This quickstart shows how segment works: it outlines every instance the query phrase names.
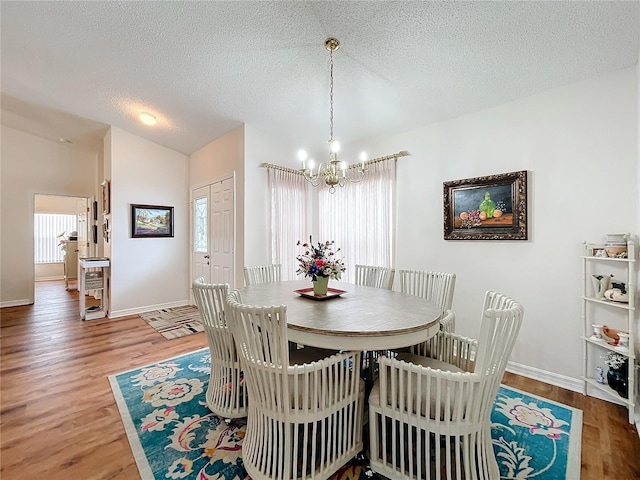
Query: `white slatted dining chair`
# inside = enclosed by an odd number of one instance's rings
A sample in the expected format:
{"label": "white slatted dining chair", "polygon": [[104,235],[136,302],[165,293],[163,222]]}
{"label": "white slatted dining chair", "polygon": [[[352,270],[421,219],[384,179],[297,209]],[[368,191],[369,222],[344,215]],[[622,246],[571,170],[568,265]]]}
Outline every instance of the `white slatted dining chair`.
{"label": "white slatted dining chair", "polygon": [[281,278],[281,264],[271,264],[269,265],[261,265],[246,267],[244,267],[244,273],[245,285],[248,286],[266,283],[280,282]]}
{"label": "white slatted dining chair", "polygon": [[392,290],[395,273],[395,269],[386,267],[371,266],[365,265],[355,265],[355,283],[359,285]]}
{"label": "white slatted dining chair", "polygon": [[478,341],[447,332],[439,331],[429,346],[430,358],[403,352],[395,358],[380,357],[379,377],[369,398],[371,467],[374,471],[392,479],[469,480],[498,480],[500,475],[492,446],[490,430],[490,417],[497,391],[520,328],[524,311],[521,305],[509,297],[493,292],[487,292]]}
{"label": "white slatted dining chair", "polygon": [[249,408],[246,433],[242,449],[243,463],[250,477],[255,480],[326,479],[362,450],[362,421],[364,388],[360,379],[360,354],[347,352],[321,358],[296,359],[294,355],[308,355],[309,348],[290,353],[287,340],[286,306],[250,306],[239,303],[236,290],[227,296],[228,310],[233,318],[232,328],[245,373],[245,379],[249,392]]}
{"label": "white slatted dining chair", "polygon": [[[355,265],[355,283],[359,285],[392,290],[395,274],[395,269],[386,267],[371,266],[365,265]],[[376,375],[376,365],[375,360],[379,354],[389,353],[386,351],[380,352],[370,351],[362,351],[362,369],[370,383]]]}
{"label": "white slatted dining chair", "polygon": [[[455,287],[456,275],[452,273],[409,270],[400,270],[400,288],[401,292],[421,297],[440,306],[443,312],[451,309]],[[455,332],[455,323],[447,323],[441,321],[441,330],[451,332]]]}
{"label": "white slatted dining chair", "polygon": [[218,416],[225,419],[247,417],[247,390],[244,385],[243,375],[232,334],[227,324],[224,306],[229,290],[229,284],[206,284],[203,276],[194,281],[192,286],[194,297],[204,325],[211,357],[211,367],[208,387],[206,394],[206,402],[209,409]]}

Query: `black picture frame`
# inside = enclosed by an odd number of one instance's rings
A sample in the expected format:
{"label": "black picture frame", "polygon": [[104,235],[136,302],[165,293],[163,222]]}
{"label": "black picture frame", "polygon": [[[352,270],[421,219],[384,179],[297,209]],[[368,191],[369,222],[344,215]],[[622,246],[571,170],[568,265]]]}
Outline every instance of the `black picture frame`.
{"label": "black picture frame", "polygon": [[131,238],[138,238],[165,237],[174,237],[174,206],[164,206],[137,204],[131,204]]}
{"label": "black picture frame", "polygon": [[444,222],[444,240],[528,240],[527,209],[527,170],[445,182],[443,186]]}

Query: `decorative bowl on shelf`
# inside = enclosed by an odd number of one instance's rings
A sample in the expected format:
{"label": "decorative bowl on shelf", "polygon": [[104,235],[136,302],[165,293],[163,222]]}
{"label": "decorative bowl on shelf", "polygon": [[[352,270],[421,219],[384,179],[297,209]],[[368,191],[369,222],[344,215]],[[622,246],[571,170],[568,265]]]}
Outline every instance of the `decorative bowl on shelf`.
{"label": "decorative bowl on shelf", "polygon": [[604,249],[606,253],[609,258],[621,258],[622,254],[626,254],[627,252],[627,247],[625,244],[624,246],[618,245],[605,245]]}
{"label": "decorative bowl on shelf", "polygon": [[624,292],[618,288],[612,288],[614,289],[609,289],[604,292],[604,298],[615,302],[624,303],[629,303],[629,296],[628,292]]}

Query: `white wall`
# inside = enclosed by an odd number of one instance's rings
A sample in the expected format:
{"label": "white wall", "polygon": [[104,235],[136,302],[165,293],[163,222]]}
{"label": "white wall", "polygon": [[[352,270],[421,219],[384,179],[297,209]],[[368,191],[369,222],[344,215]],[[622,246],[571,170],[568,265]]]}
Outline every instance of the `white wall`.
{"label": "white wall", "polygon": [[0,219],[1,223],[0,246],[0,306],[7,306],[34,303],[33,219],[35,194],[44,194],[68,196],[89,197],[95,195],[97,172],[97,152],[85,148],[58,143],[28,134],[5,126],[1,126],[1,166]]}
{"label": "white wall", "polygon": [[266,163],[282,165],[290,164],[292,168],[297,168],[296,151],[293,147],[284,144],[280,139],[276,139],[247,123],[245,127],[245,247],[245,265],[257,265],[271,263],[270,203],[267,170],[259,165]]}
{"label": "white wall", "polygon": [[[111,243],[110,247],[111,269],[111,282],[110,317],[114,317],[151,310],[165,306],[181,305],[189,302],[189,240],[188,157],[182,154],[116,128],[112,126],[109,141],[110,156],[105,152],[105,164],[111,165]],[[174,238],[131,238],[130,204],[144,204],[174,207]]]}
{"label": "white wall", "polygon": [[78,211],[78,197],[47,195],[36,195],[34,201],[34,212],[39,213],[51,213],[76,215]]}
{"label": "white wall", "polygon": [[[636,73],[637,77],[636,81],[637,87],[636,110],[637,140],[637,182],[636,180],[637,189],[636,224],[640,231],[640,53],[636,67]],[[636,357],[640,349],[640,310],[636,306],[636,310],[635,319],[636,317],[635,330],[636,334],[635,339],[635,343]],[[637,391],[635,412],[636,422],[636,428],[640,433],[640,422],[637,420],[640,419],[640,389],[637,382],[636,385]],[[637,268],[636,283],[636,287],[640,286],[640,268]],[[638,305],[638,298],[635,303]]]}
{"label": "white wall", "polygon": [[245,232],[244,227],[244,216],[245,212],[244,197],[245,193],[244,144],[244,125],[236,128],[195,152],[189,157],[189,199],[192,190],[232,176],[235,176],[235,194],[236,200],[235,209],[236,231],[235,254],[235,280],[234,287],[243,287],[244,245]]}
{"label": "white wall", "polygon": [[[406,149],[413,155],[398,160],[398,222],[397,269],[427,269],[457,273],[457,281],[453,307],[457,317],[457,332],[471,336],[477,335],[484,292],[489,289],[501,291],[521,301],[525,308],[524,323],[511,361],[575,379],[582,374],[581,315],[581,279],[580,246],[583,241],[603,241],[607,232],[639,232],[638,171],[637,71],[634,67],[540,94],[396,136],[367,143],[374,148],[373,157]],[[529,241],[443,241],[443,181],[510,172],[519,170],[529,170]]]}
{"label": "white wall", "polygon": [[[100,191],[100,195],[97,199],[100,207],[103,203],[102,193],[103,189],[102,184],[105,180],[110,182],[111,178],[112,135],[112,129],[109,129],[105,135],[103,142],[103,154],[101,163],[99,158],[99,170],[102,166],[102,173],[99,177]],[[111,221],[111,213],[107,214],[102,213],[98,215],[99,245],[98,251],[101,252],[101,256],[111,258],[111,235],[110,231],[106,237],[104,231],[105,227],[110,230]],[[100,211],[103,209],[99,207]]]}

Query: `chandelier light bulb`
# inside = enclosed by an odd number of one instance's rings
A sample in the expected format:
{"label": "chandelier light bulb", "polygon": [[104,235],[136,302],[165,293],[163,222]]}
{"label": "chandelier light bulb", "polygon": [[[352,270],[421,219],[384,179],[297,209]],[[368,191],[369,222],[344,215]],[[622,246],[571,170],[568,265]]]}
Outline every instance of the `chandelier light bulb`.
{"label": "chandelier light bulb", "polygon": [[363,163],[367,161],[368,157],[366,152],[362,151],[364,152],[361,152],[359,157],[361,162]]}
{"label": "chandelier light bulb", "polygon": [[308,164],[310,170],[313,170],[315,166],[314,160],[313,159],[309,159]]}
{"label": "chandelier light bulb", "polygon": [[340,149],[340,145],[338,141],[334,140],[332,140],[330,146],[330,151],[333,153],[338,153]]}
{"label": "chandelier light bulb", "polygon": [[306,165],[305,161],[307,157],[307,153],[306,151],[301,149],[301,150],[298,151],[298,158],[302,163],[302,169],[304,170],[306,169]]}

